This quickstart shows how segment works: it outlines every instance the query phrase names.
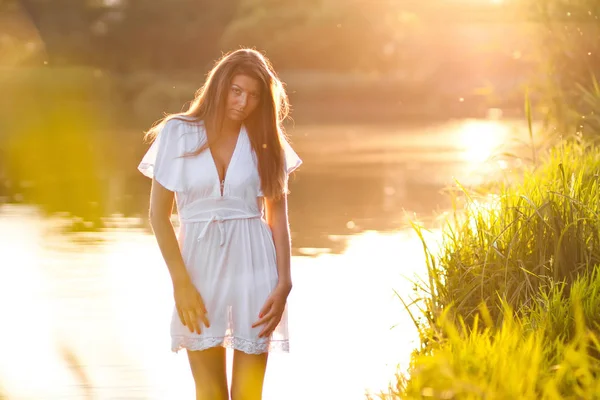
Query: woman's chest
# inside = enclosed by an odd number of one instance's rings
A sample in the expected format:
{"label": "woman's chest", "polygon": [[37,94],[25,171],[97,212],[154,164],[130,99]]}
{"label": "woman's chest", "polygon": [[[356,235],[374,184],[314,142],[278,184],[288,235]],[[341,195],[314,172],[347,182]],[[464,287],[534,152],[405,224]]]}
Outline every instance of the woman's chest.
{"label": "woman's chest", "polygon": [[232,157],[225,171],[219,171],[214,159],[209,150],[205,150],[196,156],[186,158],[184,170],[187,194],[195,198],[202,197],[207,197],[228,196],[251,199],[257,197],[260,190],[260,179],[255,158],[250,150],[243,149],[232,156]]}

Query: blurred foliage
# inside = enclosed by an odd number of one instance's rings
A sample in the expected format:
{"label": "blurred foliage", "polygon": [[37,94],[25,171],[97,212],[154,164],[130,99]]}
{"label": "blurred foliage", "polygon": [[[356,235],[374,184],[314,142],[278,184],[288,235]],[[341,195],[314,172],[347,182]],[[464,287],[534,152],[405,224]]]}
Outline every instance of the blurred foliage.
{"label": "blurred foliage", "polygon": [[413,14],[398,14],[394,8],[382,10],[381,5],[390,6],[384,3],[327,1],[315,0],[304,1],[240,0],[237,13],[220,40],[221,48],[234,48],[239,45],[252,46],[259,44],[266,50],[276,64],[283,68],[304,69],[314,69],[327,71],[360,70],[385,70],[395,66],[395,61],[404,54],[395,51],[398,46],[403,46],[410,32],[416,28],[418,18]]}
{"label": "blurred foliage", "polygon": [[522,0],[522,5],[533,25],[531,32],[537,46],[537,64],[540,72],[532,82],[540,100],[541,112],[537,117],[543,117],[553,131],[565,136],[579,136],[596,137],[600,131],[600,92],[596,84],[600,67],[600,2],[593,0],[552,0],[546,1]]}
{"label": "blurred foliage", "polygon": [[50,2],[42,0],[3,0],[0,4],[0,10],[8,24],[21,23],[12,32],[29,31],[22,35],[30,42],[36,38],[41,44],[44,60],[53,65],[86,65],[118,72],[129,72],[141,69],[168,69],[204,67],[205,63],[215,57],[218,51],[218,42],[214,37],[219,37],[230,19],[236,4],[232,1],[211,1],[175,0],[168,2],[132,0],[128,1],[72,0],[57,0]]}
{"label": "blurred foliage", "polygon": [[[448,70],[460,65],[469,67],[462,71],[465,78],[476,65],[469,66],[465,51],[469,46],[464,40],[473,41],[472,32],[464,28],[465,22],[476,25],[491,21],[508,23],[510,11],[464,3],[435,0],[422,4],[406,0],[371,1],[311,0],[231,0],[211,1],[175,0],[168,2],[133,0],[57,0],[50,3],[43,0],[1,0],[0,5],[0,18],[14,25],[19,22],[22,27],[9,30],[11,36],[20,37],[29,43],[37,41],[43,51],[45,60],[54,65],[87,65],[116,72],[129,72],[143,70],[197,70],[203,73],[222,52],[242,45],[259,48],[267,53],[280,70],[288,69],[338,71],[387,72],[399,69],[414,71],[434,67]],[[495,47],[507,38],[497,32],[490,36],[484,33],[480,39]],[[35,64],[40,61],[34,57],[31,61]],[[513,54],[505,54],[508,60]]]}
{"label": "blurred foliage", "polygon": [[0,114],[4,129],[0,133],[5,154],[3,162],[9,178],[7,185],[30,200],[43,206],[48,212],[69,211],[76,215],[84,215],[90,220],[98,221],[103,214],[101,181],[110,175],[111,167],[122,151],[118,147],[111,151],[106,151],[117,139],[98,134],[111,125],[111,108],[106,108],[112,101],[111,81],[102,75],[90,73],[88,69],[66,68],[59,70],[44,69],[24,70],[19,73],[12,71],[10,75],[0,75],[3,90],[9,95],[0,99]]}

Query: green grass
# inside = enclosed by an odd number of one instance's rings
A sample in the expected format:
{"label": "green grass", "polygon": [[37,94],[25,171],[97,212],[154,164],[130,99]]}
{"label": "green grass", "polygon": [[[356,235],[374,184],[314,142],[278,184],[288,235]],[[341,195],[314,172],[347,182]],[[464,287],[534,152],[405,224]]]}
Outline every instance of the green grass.
{"label": "green grass", "polygon": [[[552,310],[544,310],[541,306],[536,310],[541,326],[534,326],[528,318],[520,318],[505,305],[503,323],[497,328],[491,321],[481,324],[479,318],[475,317],[472,325],[468,326],[463,322],[456,324],[443,313],[437,321],[436,334],[440,336],[429,343],[434,343],[427,351],[414,356],[410,378],[399,376],[397,387],[381,398],[431,399],[600,399],[600,364],[594,356],[600,348],[597,336],[587,328],[578,292],[572,291],[572,296],[566,299],[556,292],[550,298],[560,302],[568,309],[566,321],[574,332],[568,341],[561,337],[550,339],[545,328],[553,323]],[[578,283],[586,287],[598,284],[583,277]]]}
{"label": "green grass", "polygon": [[429,289],[432,295],[432,312],[453,305],[453,316],[461,315],[467,322],[472,321],[481,303],[487,305],[493,322],[501,323],[503,300],[518,312],[524,307],[530,307],[532,299],[539,293],[560,282],[571,283],[579,274],[590,272],[592,267],[600,263],[600,150],[592,146],[566,143],[554,148],[538,168],[525,171],[522,182],[514,184],[498,184],[496,195],[482,195],[462,188],[466,204],[464,209],[456,212],[444,230],[442,252],[435,258],[427,248],[431,280]]}
{"label": "green grass", "polygon": [[423,240],[429,279],[418,286],[418,298],[410,303],[419,306],[421,316],[412,316],[421,334],[421,347],[414,352],[408,374],[401,375],[383,398],[433,399],[600,399],[600,311],[600,149],[595,146],[569,141],[557,145],[545,155],[535,154],[537,164],[525,170],[520,178],[509,183],[497,182],[480,191],[458,187],[455,211],[444,227],[440,250],[435,252],[425,239],[424,228],[414,225]]}

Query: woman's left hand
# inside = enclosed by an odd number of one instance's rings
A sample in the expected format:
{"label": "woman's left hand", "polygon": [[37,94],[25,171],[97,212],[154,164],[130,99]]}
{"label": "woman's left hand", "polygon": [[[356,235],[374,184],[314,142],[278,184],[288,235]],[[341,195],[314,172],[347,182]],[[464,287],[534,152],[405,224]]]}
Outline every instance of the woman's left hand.
{"label": "woman's left hand", "polygon": [[272,333],[279,323],[282,317],[290,290],[277,286],[267,299],[259,314],[259,320],[252,325],[252,328],[262,325],[265,325],[259,334],[259,337],[269,337]]}

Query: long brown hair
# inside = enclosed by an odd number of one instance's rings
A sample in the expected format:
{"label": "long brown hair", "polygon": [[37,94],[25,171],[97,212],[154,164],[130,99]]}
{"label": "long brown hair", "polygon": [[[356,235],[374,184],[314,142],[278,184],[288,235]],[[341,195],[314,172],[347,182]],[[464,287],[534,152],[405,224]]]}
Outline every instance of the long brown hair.
{"label": "long brown hair", "polygon": [[[156,123],[144,136],[152,142],[169,119],[182,119],[193,122],[203,121],[205,128],[216,134],[214,136],[217,140],[225,118],[225,104],[232,79],[237,75],[246,75],[257,80],[261,87],[259,105],[244,122],[253,149],[257,157],[258,170],[261,181],[261,189],[266,197],[278,198],[287,190],[284,167],[283,141],[287,140],[282,123],[289,114],[289,100],[283,85],[268,59],[258,51],[251,49],[240,49],[224,55],[210,71],[204,84],[197,92],[187,111],[167,116]],[[212,144],[208,142],[189,155],[196,155],[207,149]]]}

